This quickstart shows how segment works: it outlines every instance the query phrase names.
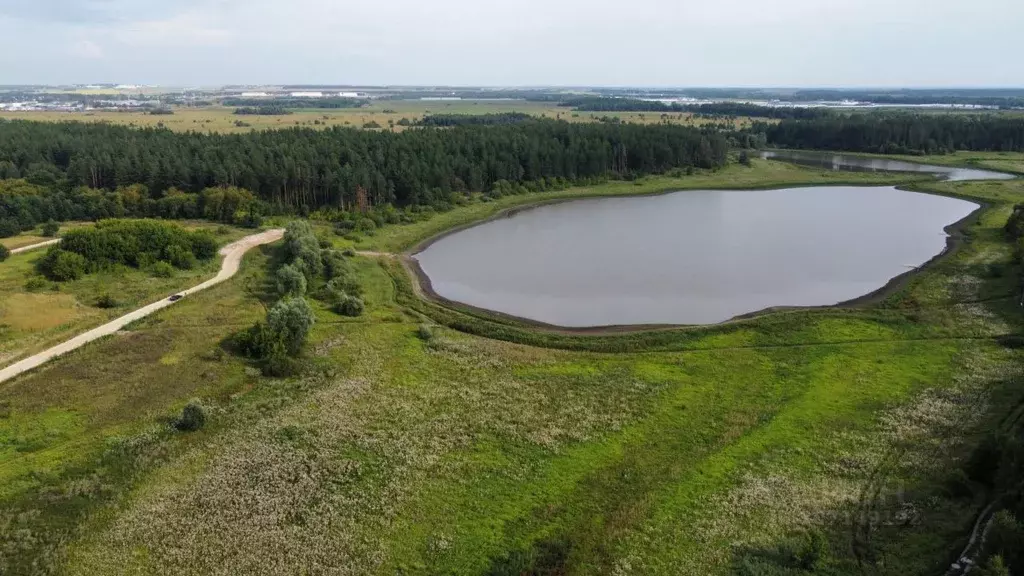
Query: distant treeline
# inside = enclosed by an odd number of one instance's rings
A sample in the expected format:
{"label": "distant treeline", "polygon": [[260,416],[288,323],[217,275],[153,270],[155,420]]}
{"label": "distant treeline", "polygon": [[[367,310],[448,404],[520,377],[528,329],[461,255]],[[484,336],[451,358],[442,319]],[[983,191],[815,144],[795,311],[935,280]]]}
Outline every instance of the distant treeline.
{"label": "distant treeline", "polygon": [[225,98],[222,102],[223,106],[238,107],[259,107],[272,106],[290,109],[335,109],[358,108],[368,104],[367,100],[347,98],[230,98]]}
{"label": "distant treeline", "polygon": [[558,106],[571,107],[578,111],[623,112],[684,113],[690,113],[711,116],[743,116],[763,118],[788,118],[807,119],[827,116],[830,111],[819,108],[772,107],[753,104],[728,102],[700,104],[669,103],[660,101],[618,98],[587,97],[589,98],[577,98],[561,101]]}
{"label": "distant treeline", "polygon": [[423,126],[441,127],[475,125],[490,125],[513,124],[531,120],[535,118],[528,114],[516,112],[509,112],[505,113],[498,113],[478,115],[468,114],[434,114],[423,117],[417,124]]}
{"label": "distant treeline", "polygon": [[87,123],[44,123],[24,121],[0,121],[0,178],[22,178],[68,194],[80,187],[110,191],[136,184],[145,184],[149,200],[161,200],[170,189],[196,193],[211,187],[234,186],[253,191],[257,198],[285,211],[332,207],[344,209],[369,207],[389,203],[399,206],[451,204],[456,193],[490,190],[496,182],[526,183],[555,178],[572,181],[611,177],[630,177],[689,167],[714,168],[724,165],[728,146],[726,136],[714,130],[669,125],[588,124],[539,119],[529,122],[483,126],[461,125],[445,129],[418,129],[397,133],[332,127],[321,131],[300,128],[235,134],[176,133],[168,130]]}
{"label": "distant treeline", "polygon": [[262,105],[258,106],[252,106],[236,108],[233,113],[237,115],[285,115],[292,114],[292,112],[283,106],[277,105]]}
{"label": "distant treeline", "polygon": [[876,112],[828,116],[810,120],[785,120],[777,124],[757,123],[751,131],[765,133],[768,145],[777,147],[866,152],[889,154],[941,154],[961,150],[984,151],[1024,151],[1024,117],[989,114],[917,114],[902,112],[882,113]]}
{"label": "distant treeline", "polygon": [[9,236],[49,221],[91,221],[109,218],[138,217],[177,219],[204,219],[241,225],[256,226],[267,209],[251,192],[235,187],[208,188],[196,193],[186,193],[174,188],[152,195],[145,185],[138,184],[120,187],[113,191],[97,190],[80,186],[69,190],[32,184],[23,180],[0,180],[0,236]]}

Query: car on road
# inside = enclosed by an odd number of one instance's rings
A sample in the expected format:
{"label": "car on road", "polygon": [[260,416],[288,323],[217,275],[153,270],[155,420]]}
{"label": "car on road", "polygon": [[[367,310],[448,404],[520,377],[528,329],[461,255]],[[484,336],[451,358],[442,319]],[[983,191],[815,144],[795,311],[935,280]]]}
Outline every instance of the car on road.
{"label": "car on road", "polygon": [[181,294],[176,294],[169,297],[169,301],[174,302],[175,302],[179,300],[184,296]]}

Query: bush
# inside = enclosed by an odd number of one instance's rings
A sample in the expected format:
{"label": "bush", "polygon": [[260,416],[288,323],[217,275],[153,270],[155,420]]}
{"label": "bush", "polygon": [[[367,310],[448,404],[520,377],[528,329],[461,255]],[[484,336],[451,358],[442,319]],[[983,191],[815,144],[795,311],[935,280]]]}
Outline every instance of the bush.
{"label": "bush", "polygon": [[305,295],[307,288],[307,282],[305,277],[301,271],[292,265],[284,265],[279,268],[276,274],[276,282],[278,293],[284,297],[300,297]]}
{"label": "bush", "polygon": [[207,418],[206,412],[202,405],[195,401],[192,401],[183,408],[182,413],[175,423],[175,428],[181,431],[189,431],[187,432],[197,431],[204,426]]}
{"label": "bush", "polygon": [[21,232],[20,225],[17,220],[8,218],[6,219],[0,219],[0,238],[13,237]]}
{"label": "bush", "polygon": [[64,281],[77,280],[85,274],[88,264],[86,258],[76,253],[67,251],[57,247],[53,247],[47,253],[36,265],[38,271],[48,278],[55,281]]}
{"label": "bush", "polygon": [[358,296],[362,295],[362,287],[352,274],[348,273],[344,273],[334,278],[327,283],[326,288],[327,292],[331,294],[346,294]]}
{"label": "bush", "polygon": [[114,297],[108,294],[103,294],[97,298],[96,305],[98,308],[105,309],[109,309],[117,307],[119,303]]}
{"label": "bush", "polygon": [[261,369],[264,376],[278,378],[283,378],[292,376],[298,373],[300,366],[297,361],[283,353],[275,353],[263,361]]}
{"label": "bush", "polygon": [[169,263],[162,261],[157,261],[149,269],[151,275],[158,278],[170,278],[174,276],[174,267]]}
{"label": "bush", "polygon": [[346,275],[351,271],[342,253],[335,250],[324,250],[322,254],[323,272],[324,276],[328,281],[340,276]]}
{"label": "bush", "polygon": [[56,236],[59,231],[60,227],[58,223],[53,220],[48,220],[42,227],[42,235],[46,237],[52,237]]}
{"label": "bush", "polygon": [[354,257],[357,255],[355,250],[352,248],[347,248],[341,253],[346,257]]}
{"label": "bush", "polygon": [[365,307],[363,300],[355,296],[345,295],[333,306],[333,310],[340,315],[351,317],[357,317],[363,314]]}
{"label": "bush", "polygon": [[750,166],[750,159],[748,153],[745,151],[741,151],[738,156],[738,160],[740,164],[746,166]]}
{"label": "bush", "polygon": [[420,324],[417,331],[417,335],[421,340],[425,341],[429,341],[433,339],[434,335],[432,328],[426,324]]}
{"label": "bush", "polygon": [[191,251],[196,259],[203,260],[208,260],[216,256],[218,248],[217,243],[213,236],[205,232],[197,232],[192,235],[191,242]]}
{"label": "bush", "polygon": [[168,262],[175,267],[180,269],[187,270],[195,268],[198,263],[196,256],[190,249],[179,245],[172,245],[165,248],[162,260]]}
{"label": "bush", "polygon": [[11,253],[10,249],[0,243],[0,263],[6,260],[10,257]]}
{"label": "bush", "polygon": [[24,287],[26,291],[31,292],[37,292],[43,290],[49,286],[49,282],[44,278],[40,276],[33,276],[25,283]]}

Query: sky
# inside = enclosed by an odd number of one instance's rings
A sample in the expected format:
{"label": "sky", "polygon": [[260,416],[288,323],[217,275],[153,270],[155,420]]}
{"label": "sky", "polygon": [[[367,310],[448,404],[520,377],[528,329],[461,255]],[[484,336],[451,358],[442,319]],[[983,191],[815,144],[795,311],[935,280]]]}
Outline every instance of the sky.
{"label": "sky", "polygon": [[1024,19],[1023,0],[665,0],[325,0],[0,0],[0,84],[59,84],[107,82],[187,87],[232,84],[322,83],[360,85],[561,86],[720,86],[923,87],[1024,86],[1020,32]]}

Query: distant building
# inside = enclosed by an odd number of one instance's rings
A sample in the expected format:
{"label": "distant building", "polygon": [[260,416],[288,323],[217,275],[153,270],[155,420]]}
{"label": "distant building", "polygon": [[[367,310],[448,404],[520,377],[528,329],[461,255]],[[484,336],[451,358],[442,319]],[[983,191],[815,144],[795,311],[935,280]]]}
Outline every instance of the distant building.
{"label": "distant building", "polygon": [[323,97],[323,93],[318,91],[302,91],[300,92],[291,92],[290,95],[291,97],[304,98],[319,98]]}
{"label": "distant building", "polygon": [[267,92],[242,92],[240,97],[249,98],[267,97],[269,96]]}
{"label": "distant building", "polygon": [[357,92],[340,92],[337,96],[344,98],[360,98],[365,97],[365,94],[361,94]]}

